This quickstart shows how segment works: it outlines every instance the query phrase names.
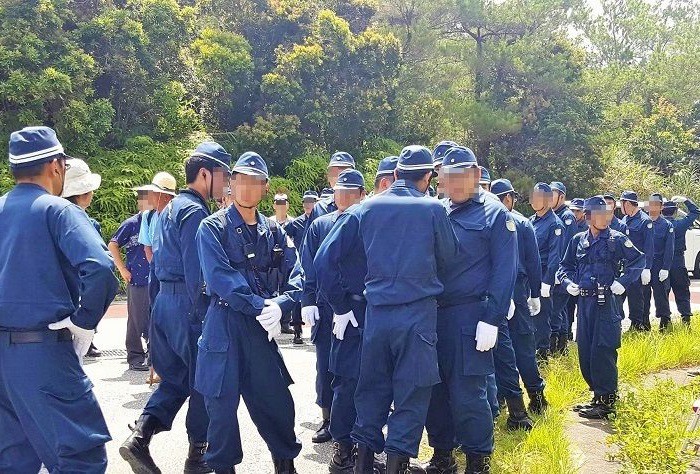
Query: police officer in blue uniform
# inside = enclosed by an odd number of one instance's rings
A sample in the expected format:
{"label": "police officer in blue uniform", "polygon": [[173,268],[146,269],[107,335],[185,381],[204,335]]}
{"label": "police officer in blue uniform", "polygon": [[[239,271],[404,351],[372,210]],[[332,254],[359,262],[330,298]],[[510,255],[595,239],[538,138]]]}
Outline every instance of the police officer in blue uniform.
{"label": "police officer in blue uniform", "polygon": [[552,190],[549,184],[540,182],[535,185],[530,196],[530,205],[536,213],[529,218],[535,230],[538,244],[542,272],[541,299],[541,311],[534,317],[535,327],[535,338],[537,350],[537,355],[540,360],[546,360],[550,351],[551,333],[550,318],[552,318],[553,304],[551,294],[551,288],[555,283],[555,275],[561,259],[561,249],[564,244],[564,225],[551,208],[552,202]]}
{"label": "police officer in blue uniform", "polygon": [[654,259],[654,246],[653,223],[647,214],[639,208],[637,193],[628,190],[623,192],[621,196],[621,202],[622,210],[625,215],[622,222],[626,227],[628,236],[636,248],[645,254],[645,267],[639,279],[626,286],[625,295],[629,302],[629,316],[632,330],[650,331],[651,327],[648,317],[644,318],[645,311],[644,304],[644,289],[651,281],[651,270]]}
{"label": "police officer in blue uniform", "polygon": [[374,187],[372,195],[377,195],[382,193],[388,189],[393,183],[395,179],[394,176],[394,171],[398,162],[398,156],[388,156],[381,160],[380,162],[375,176]]}
{"label": "police officer in blue uniform", "polygon": [[670,271],[673,261],[675,243],[674,228],[672,224],[661,215],[663,204],[663,196],[658,193],[652,193],[649,198],[649,216],[653,223],[654,245],[654,258],[651,275],[651,283],[644,288],[644,320],[649,321],[651,297],[653,292],[655,308],[655,316],[660,319],[660,330],[664,330],[670,327],[670,310],[669,297],[670,283],[669,279]]}
{"label": "police officer in blue uniform", "polygon": [[[459,445],[467,456],[467,473],[489,472],[491,454],[493,450],[493,418],[487,395],[487,376],[494,373],[494,352],[500,327],[506,323],[517,270],[517,241],[515,224],[506,208],[479,185],[481,171],[472,150],[462,147],[453,147],[447,151],[443,161],[442,170],[447,199],[443,201],[459,243],[458,255],[449,261],[445,274],[443,294],[438,297],[437,346],[441,382],[434,387],[426,424],[430,444],[436,451],[426,471],[430,472],[435,467],[444,470],[453,466],[452,450]],[[511,376],[504,372],[508,364],[515,380],[507,393],[502,393],[509,406],[509,427],[518,429],[524,426],[527,416],[519,386],[515,358],[506,327],[504,334],[510,357],[501,357],[505,379]],[[502,379],[498,390],[505,386]]]}
{"label": "police officer in blue uniform", "polygon": [[[594,395],[592,403],[580,409],[579,415],[586,418],[599,419],[607,418],[614,410],[618,382],[617,351],[621,343],[621,320],[617,300],[613,295],[619,295],[640,276],[645,264],[645,258],[628,237],[609,228],[608,209],[603,196],[595,196],[586,200],[585,208],[590,225],[588,231],[576,235],[569,246],[558,272],[558,277],[567,287],[568,292],[579,297],[578,303],[579,307],[577,330],[578,357],[582,374]],[[624,263],[623,273],[619,274],[619,267]]]}
{"label": "police officer in blue uniform", "polygon": [[327,178],[330,188],[324,188],[321,198],[314,208],[306,222],[306,230],[314,220],[321,216],[337,210],[333,197],[333,189],[340,173],[344,170],[350,168],[355,169],[355,160],[348,152],[338,151],[331,156],[327,169]]}
{"label": "police officer in blue uniform", "polygon": [[216,142],[203,142],[195,150],[185,164],[187,187],[178,194],[159,215],[158,248],[153,255],[160,288],[152,312],[150,339],[153,367],[163,380],[149,399],[130,436],[120,448],[120,454],[131,466],[135,473],[160,472],[148,451],[152,436],[158,432],[170,430],[174,419],[183,404],[189,399],[186,424],[190,447],[185,466],[185,473],[202,473],[211,471],[202,458],[206,449],[208,419],[202,395],[193,388],[197,354],[197,344],[209,299],[206,293],[195,238],[197,230],[202,220],[210,215],[208,200],[221,200],[226,193],[231,156]]}
{"label": "police officer in blue uniform", "polygon": [[440,199],[444,198],[444,190],[442,185],[440,181],[440,170],[445,153],[451,148],[459,145],[452,141],[440,141],[434,148],[432,153],[434,170],[437,175],[435,179],[436,183],[436,197]]}
{"label": "police officer in blue uniform", "polygon": [[[431,152],[422,146],[408,146],[401,151],[395,174],[396,180],[387,191],[364,202],[356,212],[348,212],[345,219],[339,220],[327,240],[329,245],[341,235],[352,235],[354,229],[365,250],[368,268],[365,294],[367,302],[359,378],[355,395],[357,418],[351,437],[357,444],[356,473],[373,473],[373,453],[387,452],[387,474],[403,473],[408,469],[409,458],[417,455],[433,384],[439,383],[436,346],[437,297],[444,290],[440,276],[447,264],[456,257],[457,243],[442,203],[425,197],[433,172]],[[351,257],[348,252],[334,256],[340,261]],[[382,431],[388,420],[388,433],[386,442]],[[386,232],[387,221],[393,225],[393,232]],[[388,416],[393,401],[394,413]]]}
{"label": "police officer in blue uniform", "polygon": [[[313,263],[318,249],[337,219],[338,215],[354,204],[358,203],[364,196],[364,178],[360,172],[348,167],[338,177],[334,187],[334,204],[336,210],[318,218],[307,229],[301,255],[301,260],[305,275],[304,290],[302,297],[302,317],[305,323],[312,328],[312,341],[316,348],[316,383],[317,403],[322,411],[323,420],[321,428],[313,435],[312,442],[323,443],[331,439],[329,428],[331,421],[331,406],[335,395],[332,386],[333,374],[329,369],[333,329],[335,316],[332,309],[324,295],[318,292],[318,278]],[[318,274],[327,271],[320,266]],[[355,325],[358,321],[352,320]]]}
{"label": "police officer in blue uniform", "polygon": [[[570,296],[562,285],[555,281],[555,285],[551,288],[552,302],[552,314],[550,322],[551,329],[550,346],[550,354],[566,354],[568,339],[568,324],[567,307]],[[550,183],[552,191],[552,208],[554,212],[564,225],[563,237],[562,241],[560,258],[562,257],[570,241],[577,232],[576,219],[573,213],[565,203],[567,190],[565,185],[561,182],[555,181]]]}
{"label": "police officer in blue uniform", "polygon": [[[573,198],[568,208],[572,211],[576,220],[575,224],[576,228],[574,235],[580,232],[585,232],[588,228],[584,209],[585,201],[583,198]],[[567,334],[569,340],[573,340],[573,324],[575,317],[577,298],[578,297],[569,295],[569,297],[566,309],[566,314],[568,326],[568,330]],[[607,205],[614,207],[616,199],[612,198],[612,204],[608,203],[608,199],[604,197]]]}
{"label": "police officer in blue uniform", "polygon": [[[673,291],[675,302],[684,324],[690,324],[690,318],[692,313],[690,303],[690,282],[687,269],[685,264],[686,236],[687,231],[700,216],[700,208],[689,198],[682,196],[675,196],[664,203],[662,213],[664,217],[670,221],[673,226],[675,240],[673,262],[670,271],[670,289]],[[685,204],[688,212],[684,217],[678,217],[678,207],[681,203]]]}
{"label": "police officer in blue uniform", "polygon": [[541,307],[540,295],[542,276],[538,246],[533,226],[529,220],[513,208],[518,196],[509,180],[500,179],[491,182],[491,190],[511,213],[512,218],[515,224],[518,243],[518,263],[516,280],[512,299],[515,307],[514,315],[508,320],[509,334],[515,354],[517,369],[530,398],[529,409],[536,414],[541,414],[548,404],[544,394],[545,383],[540,374],[535,355],[536,351],[532,318],[539,314]]}
{"label": "police officer in blue uniform", "polygon": [[488,169],[482,166],[479,166],[480,172],[480,176],[478,184],[482,189],[486,191],[490,191],[491,181],[490,173]]}
{"label": "police officer in blue uniform", "polygon": [[[43,465],[52,473],[104,473],[108,465],[105,445],[111,438],[90,381],[81,367],[81,361],[90,346],[95,329],[117,292],[118,284],[113,272],[113,262],[104,243],[81,208],[60,197],[64,182],[67,156],[54,131],[46,126],[24,128],[11,134],[9,144],[10,171],[17,184],[0,199],[0,261],[4,262],[0,276],[0,438],[0,472],[10,474],[37,473]],[[32,376],[25,376],[29,367]]]}
{"label": "police officer in blue uniform", "polygon": [[617,206],[617,202],[616,198],[613,194],[609,193],[603,195],[603,199],[604,198],[608,207],[609,216],[610,222],[610,228],[617,231],[627,235],[627,227],[625,223],[615,215],[615,213]]}
{"label": "police officer in blue uniform", "polygon": [[[243,457],[237,414],[237,409],[242,395],[252,419],[271,452],[276,474],[295,474],[293,459],[300,453],[301,446],[294,433],[294,404],[288,387],[292,382],[274,338],[281,334],[281,315],[292,308],[301,295],[301,270],[292,241],[278,225],[258,212],[257,207],[269,188],[267,165],[257,153],[245,152],[236,162],[231,180],[232,205],[203,220],[197,234],[197,241],[207,293],[211,298],[200,340],[195,386],[204,396],[209,417],[208,433],[209,447],[205,457],[208,464],[218,474],[232,474]],[[280,275],[290,275],[288,281],[280,281]]]}

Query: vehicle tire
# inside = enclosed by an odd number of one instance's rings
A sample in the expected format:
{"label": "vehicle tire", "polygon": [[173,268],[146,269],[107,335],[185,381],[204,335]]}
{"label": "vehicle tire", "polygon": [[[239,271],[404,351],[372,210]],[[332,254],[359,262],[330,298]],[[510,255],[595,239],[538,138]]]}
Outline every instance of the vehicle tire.
{"label": "vehicle tire", "polygon": [[694,268],[692,272],[693,277],[697,279],[700,279],[700,252],[696,255]]}

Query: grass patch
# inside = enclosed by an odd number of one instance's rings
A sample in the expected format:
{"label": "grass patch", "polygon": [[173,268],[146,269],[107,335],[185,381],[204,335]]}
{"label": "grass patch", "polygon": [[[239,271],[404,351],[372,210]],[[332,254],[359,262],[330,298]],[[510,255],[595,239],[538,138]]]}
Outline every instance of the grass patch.
{"label": "grass patch", "polygon": [[[492,461],[492,473],[540,474],[568,474],[577,472],[577,467],[572,459],[566,428],[567,421],[571,408],[576,404],[590,399],[590,391],[580,374],[575,343],[567,356],[551,360],[542,372],[547,385],[545,394],[551,406],[544,415],[539,417],[534,416],[535,427],[530,433],[510,432],[505,429],[505,414],[498,418],[495,437],[495,450]],[[695,322],[690,330],[676,326],[672,332],[662,335],[657,332],[638,334],[624,333],[618,363],[621,387],[625,393],[640,385],[644,376],[661,370],[687,366],[700,365],[700,327]],[[427,462],[432,452],[425,436],[421,448],[420,459]],[[683,430],[687,421],[687,398],[683,413]],[[619,417],[623,422],[628,415],[625,410]],[[678,396],[683,398],[684,391],[678,391]],[[651,448],[655,443],[651,441],[647,446]],[[624,445],[620,454],[624,455]]]}

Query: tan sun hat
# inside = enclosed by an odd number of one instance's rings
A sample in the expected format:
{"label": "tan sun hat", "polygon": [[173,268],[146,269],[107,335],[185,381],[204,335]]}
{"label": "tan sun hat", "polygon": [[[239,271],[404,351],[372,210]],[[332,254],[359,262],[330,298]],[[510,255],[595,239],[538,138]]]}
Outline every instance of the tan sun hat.
{"label": "tan sun hat", "polygon": [[80,159],[75,158],[71,158],[66,161],[66,168],[64,186],[62,197],[66,198],[81,195],[98,189],[101,183],[101,177],[99,174],[91,173],[90,169],[86,162]]}
{"label": "tan sun hat", "polygon": [[166,172],[159,172],[154,177],[151,183],[140,187],[134,188],[135,191],[150,191],[175,196],[177,188],[176,179],[170,174]]}

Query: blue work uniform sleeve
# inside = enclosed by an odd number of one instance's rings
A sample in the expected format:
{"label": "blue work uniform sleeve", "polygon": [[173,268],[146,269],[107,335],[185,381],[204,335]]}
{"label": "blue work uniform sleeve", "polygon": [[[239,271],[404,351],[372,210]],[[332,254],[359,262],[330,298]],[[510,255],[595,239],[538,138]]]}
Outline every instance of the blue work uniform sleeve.
{"label": "blue work uniform sleeve", "polygon": [[442,206],[434,212],[434,226],[435,232],[434,236],[435,242],[435,256],[437,268],[437,274],[439,279],[444,283],[447,273],[447,271],[457,255],[459,247],[459,241],[450,222],[446,209]]}
{"label": "blue work uniform sleeve", "polygon": [[[284,314],[291,312],[296,304],[301,300],[305,275],[299,258],[296,257],[287,259],[287,263],[293,263],[290,270],[288,270],[289,276],[285,283],[284,290],[281,294],[271,299],[279,305],[282,312]],[[293,247],[291,250],[296,254],[296,252]]]}
{"label": "blue work uniform sleeve", "polygon": [[194,306],[201,297],[204,288],[204,284],[196,240],[196,235],[201,222],[207,217],[207,213],[202,209],[198,209],[190,212],[181,219],[179,227],[180,247],[181,248],[185,283],[190,300]]}
{"label": "blue work uniform sleeve", "polygon": [[632,242],[625,236],[622,238],[617,240],[618,250],[623,257],[625,263],[623,272],[616,280],[626,288],[631,284],[639,279],[645,267],[646,259],[644,254],[632,244]]}
{"label": "blue work uniform sleeve", "polygon": [[523,242],[525,247],[524,252],[525,259],[524,266],[527,273],[528,282],[530,287],[530,296],[533,298],[539,298],[541,289],[542,277],[542,269],[540,263],[540,256],[534,228],[530,222],[526,220],[526,225],[522,227],[523,233]]}
{"label": "blue work uniform sleeve", "polygon": [[489,246],[492,270],[490,276],[488,286],[488,306],[483,322],[495,326],[500,326],[506,319],[513,293],[517,270],[518,251],[517,246],[517,235],[515,229],[515,223],[504,208],[498,215],[494,221],[491,231]]}
{"label": "blue work uniform sleeve", "polygon": [[304,274],[303,290],[301,299],[302,307],[317,306],[317,274],[314,265],[314,258],[319,245],[318,226],[312,224],[307,231],[302,245],[301,258],[301,264]]}
{"label": "blue work uniform sleeve", "polygon": [[260,314],[264,306],[264,299],[258,295],[254,294],[245,277],[237,270],[232,267],[226,254],[222,243],[223,227],[213,219],[207,219],[202,221],[196,235],[198,253],[204,278],[210,295],[216,295],[223,300],[235,311],[251,316],[256,316]]}
{"label": "blue work uniform sleeve", "polygon": [[554,284],[555,276],[561,260],[563,242],[565,231],[561,225],[557,224],[551,227],[548,239],[548,259],[546,269],[542,278],[543,282],[551,286]]}
{"label": "blue work uniform sleeve", "polygon": [[644,245],[644,249],[639,249],[644,252],[645,256],[645,269],[651,269],[653,264],[654,256],[654,243],[653,224],[650,219],[648,222],[650,224],[645,224],[643,231],[645,238]]}
{"label": "blue work uniform sleeve", "polygon": [[[665,238],[665,242],[663,258],[661,270],[662,269],[669,271],[672,266],[675,246],[675,241],[674,228],[672,224],[668,221],[666,221],[668,225],[667,226],[667,230]],[[663,216],[659,218],[664,219]]]}
{"label": "blue work uniform sleeve", "polygon": [[80,303],[78,309],[71,319],[75,325],[85,329],[94,329],[102,318],[118,291],[118,282],[113,272],[114,264],[106,246],[95,230],[84,211],[75,206],[68,206],[58,214],[51,229],[57,246],[72,266],[78,269],[80,284]]}
{"label": "blue work uniform sleeve", "polygon": [[337,221],[319,247],[314,260],[314,266],[318,276],[318,288],[324,294],[335,314],[346,314],[352,310],[351,301],[347,292],[342,283],[342,270],[344,262],[349,258],[351,249],[356,248],[355,244],[360,237],[359,228],[359,219],[353,214],[344,213],[339,216]]}
{"label": "blue work uniform sleeve", "polygon": [[686,232],[700,216],[700,209],[692,200],[688,199],[684,202],[688,211],[687,215],[682,218],[675,221],[676,232]]}
{"label": "blue work uniform sleeve", "polygon": [[578,262],[576,256],[579,243],[585,234],[576,234],[568,245],[563,258],[559,265],[557,272],[557,278],[561,281],[564,288],[573,283],[578,284],[577,279],[577,272]]}

